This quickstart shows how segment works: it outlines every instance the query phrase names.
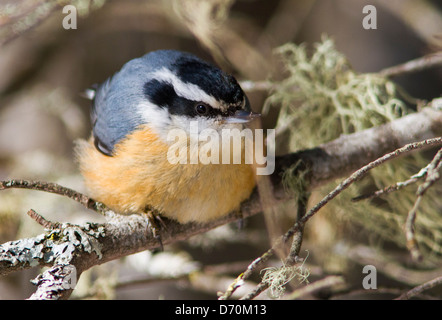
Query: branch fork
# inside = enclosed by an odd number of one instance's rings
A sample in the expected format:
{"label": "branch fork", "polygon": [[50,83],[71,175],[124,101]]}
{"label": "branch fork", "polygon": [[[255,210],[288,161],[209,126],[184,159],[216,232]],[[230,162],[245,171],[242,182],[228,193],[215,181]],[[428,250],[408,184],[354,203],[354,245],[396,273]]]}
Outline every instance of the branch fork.
{"label": "branch fork", "polygon": [[[48,221],[33,210],[28,213],[34,220],[46,228],[46,232],[35,237],[8,242],[0,245],[0,276],[17,270],[39,266],[51,267],[34,281],[38,286],[37,292],[30,298],[46,298],[67,299],[73,290],[68,284],[80,276],[82,272],[96,265],[144,250],[157,248],[159,243],[149,230],[148,221],[140,215],[121,216],[109,210],[105,206],[78,192],[55,184],[18,180],[10,181],[0,181],[0,190],[12,188],[24,188],[45,191],[66,196],[81,203],[86,207],[105,215],[108,221],[102,224],[90,223],[75,225]],[[442,137],[432,138],[442,135],[442,111],[432,108],[425,108],[420,112],[409,115],[378,127],[348,135],[343,135],[337,139],[319,146],[315,148],[277,157],[275,174],[271,177],[276,202],[287,200],[282,181],[282,174],[289,168],[301,160],[304,165],[299,167],[308,170],[306,185],[310,190],[342,176],[354,173],[315,206],[302,215],[298,221],[277,243],[284,244],[294,238],[292,246],[296,251],[291,253],[292,263],[296,263],[302,238],[295,236],[302,231],[305,224],[313,215],[352,183],[360,179],[371,169],[389,160],[415,150],[442,144]],[[162,243],[167,244],[182,240],[238,219],[238,213],[233,213],[227,216],[205,224],[190,223],[183,225],[171,220],[163,219],[166,227],[161,229]],[[243,272],[221,298],[227,299],[263,262],[275,253],[276,245],[251,263],[247,270]],[[262,208],[258,192],[255,191],[248,200],[241,205],[241,214],[245,218],[261,212]],[[252,298],[267,288],[262,282],[255,292],[248,296]],[[290,174],[297,175],[297,169]]]}

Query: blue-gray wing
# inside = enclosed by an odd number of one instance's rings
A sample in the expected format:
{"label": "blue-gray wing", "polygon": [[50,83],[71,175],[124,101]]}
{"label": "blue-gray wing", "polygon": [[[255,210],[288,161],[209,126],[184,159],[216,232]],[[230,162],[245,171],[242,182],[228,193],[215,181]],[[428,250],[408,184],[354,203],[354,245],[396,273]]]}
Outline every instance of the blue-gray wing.
{"label": "blue-gray wing", "polygon": [[135,85],[130,77],[123,77],[119,72],[113,77],[108,79],[97,88],[93,102],[91,113],[91,119],[94,141],[97,150],[106,155],[112,156],[115,145],[130,133],[134,131],[141,123],[141,119],[137,113],[137,106],[142,98],[142,90]]}
{"label": "blue-gray wing", "polygon": [[151,80],[150,73],[161,68],[174,69],[176,61],[183,58],[198,60],[197,58],[187,54],[172,50],[159,50],[147,54],[140,58],[134,59],[125,64],[120,71],[100,85],[97,89],[94,96],[91,117],[96,148],[105,155],[111,156],[114,150],[116,144],[142,124],[145,119],[143,120],[138,111],[140,103],[148,99],[144,91],[145,84]]}
{"label": "blue-gray wing", "polygon": [[105,110],[104,112],[106,101],[106,94],[108,90],[109,84],[109,79],[96,89],[92,103],[92,107],[90,115],[91,119],[92,128],[93,132],[94,144],[98,151],[106,155],[111,156],[115,142],[113,142],[114,138],[113,131],[108,129],[106,122],[102,120],[98,121],[99,118],[103,116],[104,118]]}

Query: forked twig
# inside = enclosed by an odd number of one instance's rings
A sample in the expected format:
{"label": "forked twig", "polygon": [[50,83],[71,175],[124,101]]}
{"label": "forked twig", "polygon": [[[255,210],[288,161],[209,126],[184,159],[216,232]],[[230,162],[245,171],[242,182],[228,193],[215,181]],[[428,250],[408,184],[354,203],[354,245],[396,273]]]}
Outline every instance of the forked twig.
{"label": "forked twig", "polygon": [[[329,202],[350,186],[353,183],[361,179],[371,170],[386,162],[415,150],[424,148],[430,146],[438,145],[442,143],[442,137],[434,138],[408,144],[373,161],[356,171],[341,183],[312,208],[298,221],[281,237],[275,243],[272,248],[267,251],[260,257],[256,259],[249,266],[246,271],[241,274],[229,287],[227,291],[219,299],[228,299],[233,293],[240,286],[243,281],[247,279],[260,264],[271,256],[272,256],[276,248],[285,243],[298,232],[302,231],[305,224],[310,218]],[[263,285],[260,285],[259,289],[259,293],[265,289]]]}
{"label": "forked twig", "polygon": [[415,222],[417,215],[417,211],[424,195],[427,190],[437,181],[441,178],[439,171],[442,167],[442,148],[441,148],[427,167],[427,171],[426,175],[425,180],[418,188],[416,193],[417,197],[414,204],[412,208],[408,213],[404,228],[407,242],[406,243],[412,257],[416,261],[422,260],[422,255],[419,249],[415,233]]}

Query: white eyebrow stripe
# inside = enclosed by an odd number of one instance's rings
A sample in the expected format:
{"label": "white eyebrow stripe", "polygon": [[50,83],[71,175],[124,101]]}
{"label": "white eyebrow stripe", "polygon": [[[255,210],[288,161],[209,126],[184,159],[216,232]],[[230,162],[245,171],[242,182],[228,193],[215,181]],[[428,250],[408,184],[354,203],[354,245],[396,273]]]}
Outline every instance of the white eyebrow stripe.
{"label": "white eyebrow stripe", "polygon": [[220,103],[212,96],[208,94],[201,89],[196,85],[191,83],[187,83],[182,81],[173,73],[165,68],[162,68],[150,74],[153,79],[170,83],[173,87],[178,96],[189,100],[196,101],[200,101],[206,103],[211,106],[215,108],[220,108]]}

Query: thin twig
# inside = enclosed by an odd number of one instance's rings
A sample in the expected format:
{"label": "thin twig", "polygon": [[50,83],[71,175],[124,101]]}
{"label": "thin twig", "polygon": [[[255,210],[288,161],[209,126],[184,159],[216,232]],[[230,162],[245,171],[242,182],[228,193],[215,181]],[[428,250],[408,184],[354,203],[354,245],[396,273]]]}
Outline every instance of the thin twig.
{"label": "thin twig", "polygon": [[361,179],[372,169],[388,161],[415,150],[434,145],[442,144],[442,137],[439,137],[408,144],[403,147],[391,152],[364,166],[355,172],[349,177],[342,182],[332,191],[323,198],[320,202],[307,212],[307,214],[301,219],[283,236],[285,241],[291,237],[296,231],[300,230],[309,219],[324,206],[344,190],[348,188],[351,184]]}
{"label": "thin twig", "polygon": [[[0,245],[0,275],[31,267],[37,265],[44,266],[53,265],[53,259],[59,260],[65,258],[59,246],[72,245],[71,237],[75,246],[74,254],[71,259],[79,274],[93,266],[124,256],[141,251],[158,247],[158,241],[152,236],[145,218],[138,215],[123,216],[109,214],[110,220],[103,224],[87,224],[83,226],[68,226],[60,235],[67,239],[56,243],[46,233],[33,238],[13,241]],[[419,140],[424,136],[437,136],[441,134],[442,113],[432,108],[425,108],[419,113],[406,116],[388,124],[349,135],[344,135],[337,139],[315,148],[277,157],[275,169],[272,179],[275,195],[278,201],[287,201],[281,181],[282,173],[300,160],[306,163],[309,173],[307,177],[309,190],[346,175],[369,161],[373,160],[407,142]],[[190,223],[183,225],[173,221],[167,221],[167,227],[160,233],[164,244],[184,240],[193,235],[205,232],[215,227],[238,219],[238,215],[234,213],[215,221],[203,224]],[[242,217],[248,217],[262,211],[261,205],[256,191],[241,206]],[[237,283],[248,278],[259,265],[275,253],[272,247],[262,256],[251,263],[248,270],[237,279]],[[0,182],[0,190],[17,187],[28,188],[31,182],[18,183],[16,180]],[[63,192],[53,192],[49,186],[55,186],[47,183],[47,188],[43,187],[44,183],[37,183],[37,188],[30,188],[60,194],[67,194]],[[42,250],[36,249],[30,257],[28,247],[31,242],[33,246],[42,244]],[[292,233],[280,238],[280,245],[289,240]],[[427,140],[428,146],[442,142],[441,140]],[[308,214],[298,223],[303,223],[309,218]],[[77,238],[79,233],[84,234],[81,242]],[[80,195],[74,192],[70,197],[74,197]],[[47,255],[52,249],[55,254]],[[407,128],[405,133],[399,128]],[[389,139],[384,139],[387,131]],[[88,206],[89,201],[82,201]],[[12,265],[9,261],[15,261]]]}
{"label": "thin twig", "polygon": [[255,298],[264,291],[268,289],[270,285],[269,284],[268,282],[260,282],[253,291],[246,295],[241,298],[240,300],[251,300]]}
{"label": "thin twig", "polygon": [[345,279],[341,276],[332,275],[316,281],[294,291],[288,295],[285,299],[292,300],[301,298],[304,296],[313,294],[317,292],[326,288],[337,286],[341,286],[345,284]]}
{"label": "thin twig", "polygon": [[418,196],[412,208],[409,212],[407,216],[404,228],[405,229],[406,245],[411,254],[413,261],[422,261],[423,257],[419,249],[418,243],[416,239],[415,230],[414,225],[415,227],[415,222],[417,214],[417,210],[419,206],[423,196]]}
{"label": "thin twig", "polygon": [[391,77],[399,75],[404,74],[421,71],[430,68],[438,66],[442,66],[442,52],[438,52],[436,53],[432,53],[396,66],[391,67],[384,69],[379,72],[380,75],[388,77]]}
{"label": "thin twig", "polygon": [[360,195],[351,199],[352,202],[357,202],[363,200],[371,199],[397,191],[414,183],[427,176],[428,170],[431,164],[430,162],[426,167],[422,168],[418,173],[412,176],[408,179],[404,181],[395,183],[396,184],[391,185],[379,190],[369,193]]}
{"label": "thin twig", "polygon": [[419,249],[418,244],[415,233],[415,222],[417,215],[417,211],[425,193],[434,183],[440,179],[439,171],[442,166],[442,148],[441,148],[427,167],[427,174],[425,180],[422,185],[419,186],[416,193],[417,197],[414,204],[412,208],[408,213],[404,228],[405,229],[406,243],[412,257],[416,261],[421,261],[423,257]]}
{"label": "thin twig", "polygon": [[[288,255],[283,265],[293,265],[300,261],[299,254],[301,248],[303,237],[304,232],[304,228],[301,228],[293,237],[292,244]],[[298,206],[297,213],[297,218],[298,220],[302,219],[305,215],[307,211],[307,205],[310,194],[306,190],[302,190],[297,202]]]}
{"label": "thin twig", "polygon": [[55,222],[55,223],[45,219],[44,217],[38,214],[35,210],[31,209],[26,213],[39,224],[45,228],[50,229],[55,229],[59,228],[60,224],[61,223]]}
{"label": "thin twig", "polygon": [[[229,287],[225,294],[220,297],[220,300],[224,300],[230,297],[237,288],[241,286],[245,279],[263,262],[273,255],[274,250],[275,246],[273,248],[264,253],[262,256],[255,260],[253,262],[247,269],[246,272],[242,273]],[[285,261],[284,265],[293,265],[301,260],[298,256],[301,248],[303,236],[303,227],[298,233],[294,235],[290,252]],[[306,207],[310,193],[305,189],[300,192],[300,194],[297,203],[298,203],[297,218],[300,219],[305,215],[306,211]],[[247,295],[241,298],[243,300],[249,300],[253,299],[259,295],[259,294],[268,289],[269,284],[261,281],[255,289]]]}
{"label": "thin twig", "polygon": [[270,258],[274,253],[274,249],[272,248],[266,251],[266,252],[256,259],[250,264],[248,266],[246,270],[242,273],[230,284],[225,293],[221,295],[218,299],[221,300],[225,300],[229,299],[236,290],[237,289],[243,284],[246,279],[248,279],[259,266]]}
{"label": "thin twig", "polygon": [[[285,243],[297,232],[303,229],[306,222],[323,207],[353,183],[361,179],[372,169],[388,161],[396,158],[412,151],[430,146],[438,145],[442,143],[442,137],[438,137],[408,144],[373,161],[356,171],[341,183],[312,208],[299,220],[280,238],[275,243],[272,248],[267,251],[264,255],[254,261],[260,262],[262,257],[265,255],[267,258],[273,254],[278,246]],[[239,286],[241,282],[247,279],[252,273],[259,263],[257,263],[252,266],[253,262],[247,270],[239,276],[226,292],[219,299],[228,299]]]}
{"label": "thin twig", "polygon": [[422,178],[423,177],[417,177],[416,175],[405,181],[399,182],[389,186],[371,193],[360,195],[351,199],[352,202],[357,202],[362,200],[366,200],[379,197],[383,195],[386,195],[393,192],[398,191],[412,184],[417,182],[418,180]]}
{"label": "thin twig", "polygon": [[0,190],[15,188],[27,189],[34,190],[43,191],[51,193],[65,196],[81,204],[85,207],[89,209],[93,210],[101,214],[105,214],[108,209],[105,205],[81,193],[69,188],[59,185],[55,183],[51,183],[39,181],[17,180],[10,180],[6,181],[0,181]]}
{"label": "thin twig", "polygon": [[18,38],[23,34],[37,27],[51,16],[53,12],[62,7],[62,3],[52,2],[54,3],[41,1],[38,5],[33,5],[29,8],[20,8],[20,5],[13,7],[11,4],[11,9],[19,11],[25,9],[26,11],[25,13],[14,16],[7,17],[6,21],[8,25],[3,24],[2,27],[7,28],[11,30],[2,40],[0,37],[0,46],[3,46],[14,40]]}
{"label": "thin twig", "polygon": [[413,297],[422,293],[423,291],[431,289],[441,284],[442,284],[442,276],[440,276],[423,284],[416,287],[401,295],[397,298],[394,300],[407,300]]}

